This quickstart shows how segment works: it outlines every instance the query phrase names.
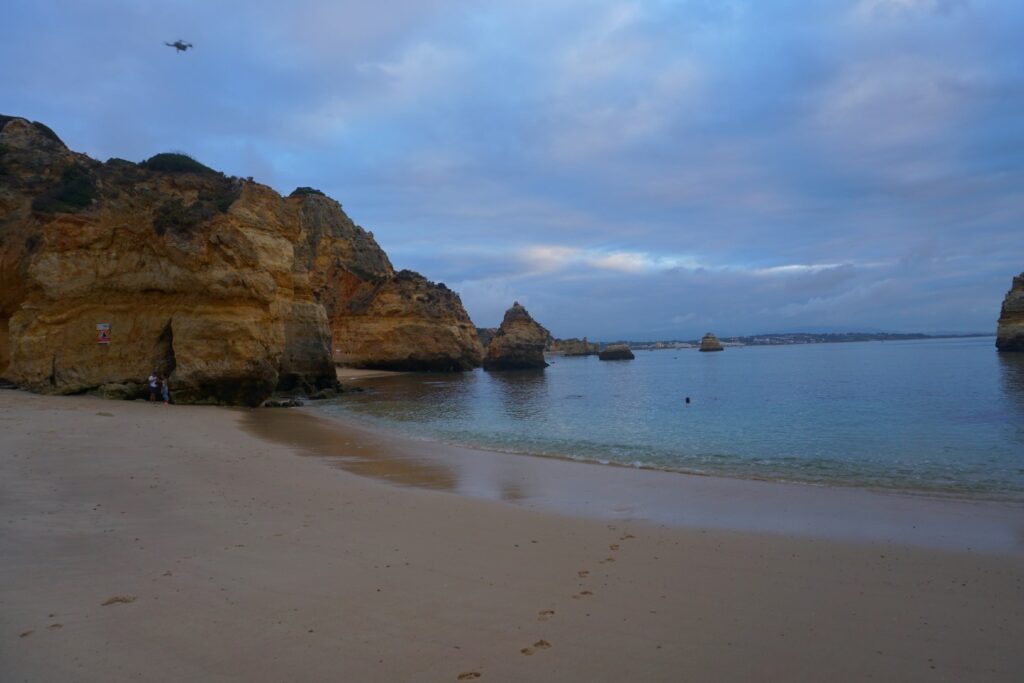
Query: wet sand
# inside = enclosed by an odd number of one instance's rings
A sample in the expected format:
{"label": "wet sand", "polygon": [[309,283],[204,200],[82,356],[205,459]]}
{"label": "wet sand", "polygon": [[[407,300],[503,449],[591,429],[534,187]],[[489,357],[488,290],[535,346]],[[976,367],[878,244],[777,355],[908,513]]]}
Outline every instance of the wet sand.
{"label": "wet sand", "polygon": [[[399,680],[590,681],[891,680],[1016,681],[1024,664],[1024,568],[1019,527],[982,505],[980,529],[1017,529],[1017,543],[1004,538],[967,551],[961,531],[921,539],[894,532],[891,541],[869,540],[823,526],[792,530],[699,520],[661,520],[647,508],[625,509],[614,499],[556,512],[545,502],[566,488],[568,499],[607,495],[605,477],[618,477],[631,500],[646,488],[663,497],[664,474],[492,454],[482,468],[508,476],[470,476],[454,462],[471,456],[446,446],[390,443],[351,429],[340,437],[363,448],[314,458],[319,447],[296,436],[317,429],[300,414],[154,405],[0,391],[0,665],[4,680],[163,681]],[[792,503],[798,487],[734,488],[730,507],[746,508],[743,519],[821,506],[828,495]],[[928,517],[943,510],[962,522],[971,517],[963,503],[880,495],[882,512],[862,511],[900,530],[902,510]],[[678,495],[710,502],[725,490],[686,491]],[[515,459],[535,461],[516,474]]]}

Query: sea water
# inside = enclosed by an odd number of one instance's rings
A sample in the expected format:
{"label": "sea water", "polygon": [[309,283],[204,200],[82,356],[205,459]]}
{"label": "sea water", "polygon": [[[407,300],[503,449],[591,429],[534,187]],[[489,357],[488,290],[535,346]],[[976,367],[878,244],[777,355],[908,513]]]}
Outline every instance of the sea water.
{"label": "sea water", "polygon": [[994,498],[1024,499],[1024,355],[997,354],[992,337],[731,348],[719,353],[702,353],[692,349],[638,351],[633,361],[601,361],[596,357],[551,357],[545,370],[448,374],[410,374],[362,381],[363,393],[346,393],[337,401],[320,404],[320,410],[412,436],[498,450],[714,475]]}

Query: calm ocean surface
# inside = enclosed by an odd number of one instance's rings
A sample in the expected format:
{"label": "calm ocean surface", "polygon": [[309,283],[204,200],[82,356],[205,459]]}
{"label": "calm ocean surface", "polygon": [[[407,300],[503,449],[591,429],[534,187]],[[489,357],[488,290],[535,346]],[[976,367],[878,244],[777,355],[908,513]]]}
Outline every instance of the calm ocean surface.
{"label": "calm ocean surface", "polygon": [[993,338],[962,339],[730,348],[721,353],[700,353],[695,350],[637,352],[634,361],[602,362],[595,357],[577,358],[550,357],[547,370],[497,373],[415,374],[361,381],[366,393],[347,393],[338,401],[319,404],[320,410],[412,436],[512,452],[529,453],[719,475],[1024,500],[1024,356],[996,354]]}

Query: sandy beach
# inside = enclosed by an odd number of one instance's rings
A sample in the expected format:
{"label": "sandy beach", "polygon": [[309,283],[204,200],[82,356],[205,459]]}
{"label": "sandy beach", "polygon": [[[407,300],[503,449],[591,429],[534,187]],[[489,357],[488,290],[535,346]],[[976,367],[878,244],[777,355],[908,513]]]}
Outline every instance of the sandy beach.
{"label": "sandy beach", "polygon": [[3,681],[748,681],[752,680],[1017,681],[1024,666],[1024,521],[1020,506],[692,477],[491,453],[413,442],[322,421],[302,412],[155,405],[80,397],[48,397],[7,390],[0,392],[0,665]]}

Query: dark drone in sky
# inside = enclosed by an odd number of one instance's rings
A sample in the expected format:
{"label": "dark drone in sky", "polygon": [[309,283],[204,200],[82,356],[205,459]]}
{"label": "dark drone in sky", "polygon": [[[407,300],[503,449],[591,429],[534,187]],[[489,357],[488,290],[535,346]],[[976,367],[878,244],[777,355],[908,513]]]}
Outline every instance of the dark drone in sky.
{"label": "dark drone in sky", "polygon": [[191,44],[180,39],[173,42],[165,42],[166,47],[167,46],[176,48],[176,52],[183,52],[190,48],[194,46]]}

